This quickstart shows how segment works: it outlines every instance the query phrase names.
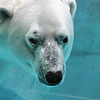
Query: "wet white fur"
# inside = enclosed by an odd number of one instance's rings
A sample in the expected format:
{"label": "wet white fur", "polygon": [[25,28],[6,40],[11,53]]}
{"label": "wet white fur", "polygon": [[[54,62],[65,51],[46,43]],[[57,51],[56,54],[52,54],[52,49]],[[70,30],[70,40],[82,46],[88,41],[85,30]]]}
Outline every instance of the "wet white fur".
{"label": "wet white fur", "polygon": [[[0,15],[1,20],[0,18],[0,83],[7,77],[13,66],[20,66],[27,71],[33,75],[34,75],[35,71],[33,71],[34,69],[34,64],[36,64],[37,63],[33,63],[36,59],[35,57],[34,59],[34,54],[29,48],[26,42],[25,41],[25,37],[31,36],[31,35],[34,30],[38,30],[40,36],[46,35],[46,36],[49,41],[48,35],[49,37],[51,36],[52,37],[56,34],[53,32],[59,33],[69,34],[70,40],[67,47],[62,51],[62,54],[66,56],[65,59],[65,63],[69,57],[72,47],[74,34],[73,29],[73,20],[76,10],[76,5],[75,0],[0,0],[0,11],[6,11],[6,13],[8,13],[9,17],[10,18],[6,19],[1,18],[4,16]],[[44,13],[42,16],[41,12]],[[39,26],[37,24],[38,22]],[[60,50],[61,52],[60,48],[58,51]],[[53,17],[52,15],[53,13]]]}

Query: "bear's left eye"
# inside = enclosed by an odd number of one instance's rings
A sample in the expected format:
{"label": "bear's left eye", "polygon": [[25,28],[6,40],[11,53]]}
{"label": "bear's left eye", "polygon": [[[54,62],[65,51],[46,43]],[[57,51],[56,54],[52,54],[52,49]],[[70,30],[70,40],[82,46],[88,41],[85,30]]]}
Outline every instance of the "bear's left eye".
{"label": "bear's left eye", "polygon": [[29,39],[29,40],[32,45],[37,45],[37,40],[36,40],[32,38]]}
{"label": "bear's left eye", "polygon": [[64,44],[68,43],[68,36],[62,35],[60,35],[57,39],[58,43],[60,44]]}
{"label": "bear's left eye", "polygon": [[63,39],[63,43],[67,43],[68,41],[68,37],[66,37]]}

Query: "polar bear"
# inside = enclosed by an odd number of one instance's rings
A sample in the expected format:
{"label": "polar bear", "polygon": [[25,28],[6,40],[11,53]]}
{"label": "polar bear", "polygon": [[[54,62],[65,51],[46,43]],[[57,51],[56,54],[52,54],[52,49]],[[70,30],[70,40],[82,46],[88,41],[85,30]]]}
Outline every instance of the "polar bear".
{"label": "polar bear", "polygon": [[74,16],[76,11],[76,4],[75,0],[0,0],[0,83],[7,77],[13,66],[19,66],[21,67],[32,75],[36,77],[40,82],[46,85],[51,86],[57,85],[61,83],[64,78],[66,69],[66,63],[69,57],[72,48],[74,36],[73,21]]}

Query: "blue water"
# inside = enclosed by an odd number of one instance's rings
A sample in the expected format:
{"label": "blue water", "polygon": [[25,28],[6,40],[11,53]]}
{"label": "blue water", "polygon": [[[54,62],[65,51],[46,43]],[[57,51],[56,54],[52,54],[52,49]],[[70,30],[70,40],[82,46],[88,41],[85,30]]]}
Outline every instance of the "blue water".
{"label": "blue water", "polygon": [[2,85],[0,85],[0,100],[100,100],[100,0],[77,0],[78,9],[77,10],[76,16],[74,20],[75,30],[75,39],[73,48],[71,56],[67,63],[67,71],[64,83],[61,85],[57,87],[52,88],[48,88],[39,84],[37,80],[33,79],[34,78],[20,68],[14,68],[7,80],[6,79]]}

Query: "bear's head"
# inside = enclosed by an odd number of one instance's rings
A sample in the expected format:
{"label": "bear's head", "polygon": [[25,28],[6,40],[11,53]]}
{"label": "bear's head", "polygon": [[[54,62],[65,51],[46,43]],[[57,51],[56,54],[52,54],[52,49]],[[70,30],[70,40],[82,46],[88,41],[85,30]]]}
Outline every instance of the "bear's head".
{"label": "bear's head", "polygon": [[21,66],[30,73],[36,75],[40,81],[40,82],[51,86],[59,84],[64,79],[66,68],[66,62],[68,59],[72,48],[74,35],[73,26],[73,18],[75,14],[76,9],[76,5],[75,0],[26,0],[27,1],[23,0],[17,4],[11,7],[7,6],[6,7],[2,6],[0,8],[1,17],[0,15],[1,25],[1,29],[5,28],[7,29],[3,30],[5,35],[7,35],[7,39],[6,39],[8,47],[11,51],[14,57],[13,61]]}

